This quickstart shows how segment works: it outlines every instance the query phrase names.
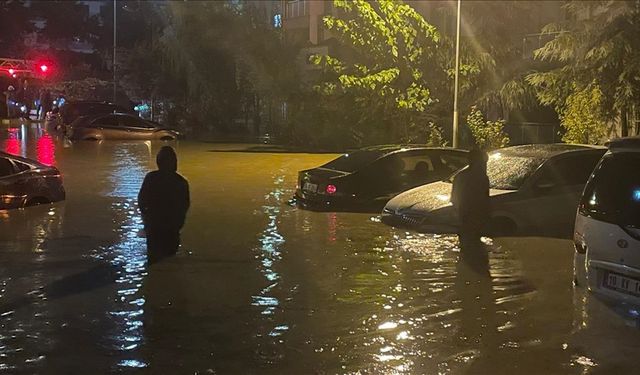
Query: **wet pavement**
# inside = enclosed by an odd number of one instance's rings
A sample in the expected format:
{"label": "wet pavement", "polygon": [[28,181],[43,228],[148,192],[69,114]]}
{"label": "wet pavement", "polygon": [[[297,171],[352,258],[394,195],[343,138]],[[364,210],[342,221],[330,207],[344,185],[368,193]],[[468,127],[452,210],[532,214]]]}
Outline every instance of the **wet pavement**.
{"label": "wet pavement", "polygon": [[571,286],[573,247],[567,240],[532,238],[485,239],[482,248],[461,249],[456,236],[418,235],[387,227],[373,214],[309,212],[290,206],[298,170],[322,164],[334,155],[237,152],[242,146],[181,141],[175,144],[179,158],[179,171],[190,181],[192,202],[179,255],[148,268],[135,197],[145,173],[155,167],[155,154],[164,143],[136,142],[68,143],[35,124],[0,128],[0,149],[60,167],[68,195],[66,202],[0,213],[0,374],[94,374],[117,373],[174,374],[594,374],[635,373],[640,346],[637,311],[631,307],[606,303]]}

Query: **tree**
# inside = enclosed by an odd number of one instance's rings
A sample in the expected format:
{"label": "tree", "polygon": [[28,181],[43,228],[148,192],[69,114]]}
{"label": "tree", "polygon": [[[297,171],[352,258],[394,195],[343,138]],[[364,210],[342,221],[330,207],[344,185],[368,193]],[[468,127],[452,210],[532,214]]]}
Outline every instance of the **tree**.
{"label": "tree", "polygon": [[560,114],[561,125],[567,130],[563,136],[563,141],[571,143],[594,144],[600,143],[607,138],[608,128],[606,117],[602,110],[603,94],[599,87],[594,83],[581,90],[574,90],[566,99]]}
{"label": "tree", "polygon": [[[344,13],[340,17],[326,16],[323,21],[326,27],[337,34],[339,40],[350,47],[350,54],[341,57],[317,55],[312,56],[312,62],[323,67],[327,77],[317,88],[323,95],[349,97],[354,105],[350,110],[357,111],[359,120],[355,127],[370,133],[372,125],[386,128],[386,139],[412,141],[409,130],[417,125],[427,123],[429,106],[434,102],[424,68],[432,63],[440,36],[435,28],[410,6],[400,1],[380,0],[373,2],[362,0],[349,1],[335,0],[334,5]],[[442,69],[439,65],[431,64],[430,69]]]}
{"label": "tree", "polygon": [[21,57],[24,52],[25,47],[23,41],[26,34],[34,30],[33,26],[29,21],[29,13],[26,4],[27,0],[21,0],[17,1],[4,1],[0,2],[0,56],[5,57]]}
{"label": "tree", "polygon": [[[582,121],[590,124],[587,128],[595,134],[588,135],[589,142],[608,131],[607,124],[602,118],[617,119],[620,126],[620,135],[625,136],[629,134],[629,119],[633,114],[640,97],[640,50],[640,2],[636,1],[568,1],[565,6],[571,20],[567,25],[551,24],[545,27],[543,32],[557,35],[535,53],[539,60],[552,62],[556,65],[551,69],[530,74],[527,78],[528,82],[536,88],[538,100],[542,103],[553,105],[559,113],[565,116],[564,125],[578,124]],[[589,97],[599,99],[590,107],[582,106],[584,99]],[[567,128],[570,139],[579,139],[586,135],[574,137],[574,129]],[[586,111],[579,112],[575,109],[582,108]]]}
{"label": "tree", "polygon": [[467,118],[467,125],[469,128],[474,139],[476,146],[483,150],[491,150],[504,147],[509,144],[509,137],[504,132],[504,120],[492,121],[485,120],[484,116],[482,113],[477,107],[473,106]]}

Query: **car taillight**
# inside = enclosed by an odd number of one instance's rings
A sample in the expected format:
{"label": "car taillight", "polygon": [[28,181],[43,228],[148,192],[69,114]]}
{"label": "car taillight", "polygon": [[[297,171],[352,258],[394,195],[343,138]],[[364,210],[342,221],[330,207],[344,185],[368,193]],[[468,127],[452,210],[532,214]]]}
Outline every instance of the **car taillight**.
{"label": "car taillight", "polygon": [[328,185],[327,185],[325,190],[327,194],[332,195],[336,193],[337,191],[337,189],[335,185],[330,184]]}
{"label": "car taillight", "polygon": [[580,254],[585,254],[586,252],[586,246],[584,243],[576,241],[577,242],[574,242],[575,251]]}

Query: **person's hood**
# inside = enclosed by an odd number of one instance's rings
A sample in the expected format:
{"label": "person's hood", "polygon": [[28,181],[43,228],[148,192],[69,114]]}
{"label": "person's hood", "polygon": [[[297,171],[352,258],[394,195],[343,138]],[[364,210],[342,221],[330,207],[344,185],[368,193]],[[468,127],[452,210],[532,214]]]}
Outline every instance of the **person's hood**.
{"label": "person's hood", "polygon": [[[451,201],[452,183],[448,182],[440,181],[420,186],[404,192],[391,199],[385,206],[384,211],[395,214],[401,212],[409,211],[413,213],[426,213],[453,205]],[[490,189],[490,195],[491,197],[514,192],[509,190]]]}
{"label": "person's hood", "polygon": [[161,149],[156,158],[157,165],[159,170],[163,172],[177,172],[177,157],[174,150],[167,146],[166,146]]}

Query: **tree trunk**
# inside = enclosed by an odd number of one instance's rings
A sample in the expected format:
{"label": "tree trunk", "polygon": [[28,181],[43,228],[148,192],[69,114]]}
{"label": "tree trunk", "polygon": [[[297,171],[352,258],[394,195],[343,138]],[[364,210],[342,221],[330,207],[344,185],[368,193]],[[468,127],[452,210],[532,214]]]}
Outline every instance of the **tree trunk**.
{"label": "tree trunk", "polygon": [[623,137],[627,137],[629,133],[628,112],[626,108],[627,107],[623,107],[621,111],[621,136]]}

